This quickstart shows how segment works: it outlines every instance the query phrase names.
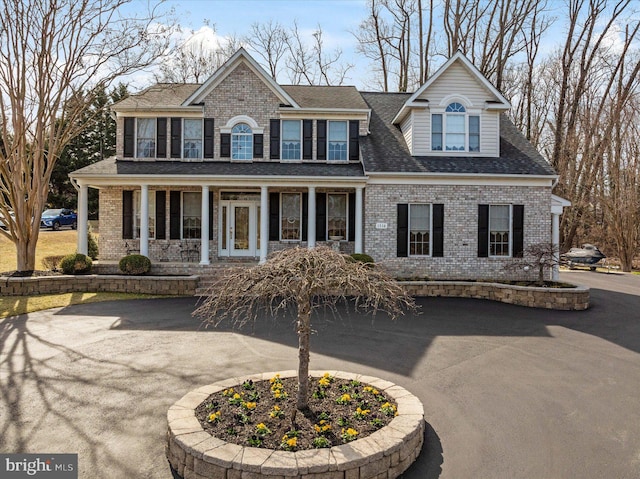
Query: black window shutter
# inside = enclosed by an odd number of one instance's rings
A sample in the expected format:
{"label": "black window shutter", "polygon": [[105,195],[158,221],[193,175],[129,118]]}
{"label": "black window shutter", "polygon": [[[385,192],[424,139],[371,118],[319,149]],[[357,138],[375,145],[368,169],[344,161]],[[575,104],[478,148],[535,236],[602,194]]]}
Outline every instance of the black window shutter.
{"label": "black window shutter", "polygon": [[263,158],[264,154],[263,149],[263,134],[254,134],[253,137],[253,158]]}
{"label": "black window shutter", "polygon": [[303,120],[303,159],[308,160],[312,159],[313,135],[313,120]]}
{"label": "black window shutter", "polygon": [[155,192],[156,198],[156,239],[166,239],[166,191],[162,190]]}
{"label": "black window shutter", "polygon": [[489,224],[489,205],[480,204],[478,207],[478,257],[488,257],[489,249],[489,234],[488,230]]}
{"label": "black window shutter", "polygon": [[156,158],[166,158],[167,152],[167,117],[157,118],[156,139]]}
{"label": "black window shutter", "polygon": [[359,161],[359,120],[349,120],[349,161]]}
{"label": "black window shutter", "polygon": [[181,196],[180,191],[170,191],[170,239],[180,239],[181,205]]}
{"label": "black window shutter", "polygon": [[130,158],[134,157],[135,145],[135,118],[130,117],[126,117],[124,120],[124,146],[123,157]]}
{"label": "black window shutter", "polygon": [[512,224],[513,234],[513,257],[523,257],[524,233],[524,205],[512,205],[513,215],[513,220]]}
{"label": "black window shutter", "polygon": [[227,133],[221,133],[220,138],[220,157],[227,158],[231,157],[231,134]]}
{"label": "black window shutter", "polygon": [[316,193],[316,241],[327,241],[326,222],[326,207],[327,197],[326,193]]}
{"label": "black window shutter", "polygon": [[214,224],[213,226],[214,214],[213,204],[214,202],[214,194],[210,190],[208,199],[209,203],[209,237],[209,241],[213,239]]}
{"label": "black window shutter", "polygon": [[129,190],[124,190],[122,198],[123,198],[122,221],[122,239],[133,239],[133,191]]}
{"label": "black window shutter", "polygon": [[355,241],[355,213],[356,215],[355,206],[355,193],[349,193],[348,198],[348,241]]}
{"label": "black window shutter", "polygon": [[214,118],[204,118],[204,140],[203,157],[209,159],[214,157]]}
{"label": "black window shutter", "polygon": [[279,211],[280,193],[269,193],[269,241],[279,241],[280,224]]}
{"label": "black window shutter", "polygon": [[182,154],[182,136],[181,132],[182,124],[182,118],[171,118],[171,143],[170,152],[171,158],[181,158]]}
{"label": "black window shutter", "polygon": [[432,204],[433,218],[432,217],[433,238],[433,248],[432,257],[443,257],[444,235],[444,204]]}
{"label": "black window shutter", "polygon": [[303,193],[302,196],[302,241],[307,241],[308,237],[308,193]]}
{"label": "black window shutter", "polygon": [[317,140],[316,138],[317,145],[317,160],[326,160],[327,156],[327,120],[317,120]]}
{"label": "black window shutter", "polygon": [[397,204],[397,257],[408,257],[408,204]]}
{"label": "black window shutter", "polygon": [[280,159],[280,120],[276,119],[270,119],[270,159]]}

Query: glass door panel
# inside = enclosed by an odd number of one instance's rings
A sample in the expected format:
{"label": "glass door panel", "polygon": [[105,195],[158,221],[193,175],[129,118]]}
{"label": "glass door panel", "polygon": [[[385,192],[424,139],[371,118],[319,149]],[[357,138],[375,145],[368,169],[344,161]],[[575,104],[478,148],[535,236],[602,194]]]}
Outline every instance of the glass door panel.
{"label": "glass door panel", "polygon": [[250,217],[249,212],[250,208],[247,206],[233,206],[233,213],[234,218],[233,222],[234,226],[233,235],[233,249],[238,252],[243,251],[248,251],[250,247],[250,238],[249,233]]}

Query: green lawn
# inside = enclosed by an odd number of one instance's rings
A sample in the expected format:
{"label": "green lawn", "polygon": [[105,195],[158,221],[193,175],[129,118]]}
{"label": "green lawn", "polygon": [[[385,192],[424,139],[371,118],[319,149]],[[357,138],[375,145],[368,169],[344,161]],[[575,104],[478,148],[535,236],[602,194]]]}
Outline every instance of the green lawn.
{"label": "green lawn", "polygon": [[[77,238],[77,231],[71,230],[64,230],[56,231],[44,230],[40,232],[36,249],[36,258],[35,269],[43,269],[41,262],[42,258],[47,256],[71,254],[76,252]],[[11,271],[16,269],[16,252],[14,244],[5,237],[0,235],[0,272]]]}
{"label": "green lawn", "polygon": [[[166,296],[160,296],[126,293],[65,293],[61,294],[35,295],[27,297],[23,296],[0,296],[0,319],[15,315],[75,304],[126,299],[140,299]],[[77,231],[70,230],[52,231],[40,231],[36,252],[36,269],[44,269],[41,263],[42,258],[49,256],[70,254],[76,252]],[[0,272],[16,270],[16,254],[14,244],[4,237],[0,235]]]}

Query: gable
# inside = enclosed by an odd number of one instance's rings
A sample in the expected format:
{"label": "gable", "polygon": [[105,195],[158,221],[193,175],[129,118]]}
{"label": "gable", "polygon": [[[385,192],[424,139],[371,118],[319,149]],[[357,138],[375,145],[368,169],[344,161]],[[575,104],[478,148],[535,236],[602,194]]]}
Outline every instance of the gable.
{"label": "gable", "polygon": [[273,93],[279,99],[281,103],[295,107],[299,107],[291,96],[279,85],[275,81],[243,48],[241,48],[224,64],[183,103],[184,106],[202,103],[207,96],[237,68],[241,65],[243,65],[253,72]]}
{"label": "gable", "polygon": [[499,101],[499,98],[492,92],[475,75],[471,75],[467,68],[459,61],[452,64],[430,84],[428,88],[421,92],[417,98],[419,100],[427,100],[429,107],[445,106],[452,101],[461,97],[469,101],[468,107],[479,108],[484,108],[486,102],[490,102]]}

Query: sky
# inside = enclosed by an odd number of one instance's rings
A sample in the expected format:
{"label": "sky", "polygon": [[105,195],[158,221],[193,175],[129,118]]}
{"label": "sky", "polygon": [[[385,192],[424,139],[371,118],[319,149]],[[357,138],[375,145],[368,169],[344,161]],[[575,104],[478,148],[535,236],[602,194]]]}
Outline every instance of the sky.
{"label": "sky", "polygon": [[[359,57],[356,53],[356,39],[351,32],[356,32],[360,22],[367,17],[367,0],[166,0],[165,7],[174,9],[177,20],[183,31],[206,30],[206,25],[213,27],[217,35],[224,37],[235,34],[241,36],[248,33],[250,25],[256,22],[264,23],[270,20],[276,21],[289,28],[296,21],[303,37],[311,34],[320,25],[323,31],[324,46],[330,51],[340,48],[346,61],[355,64],[345,83],[363,86],[363,77],[367,75],[368,61]],[[131,8],[147,9],[147,0],[133,0]]]}

